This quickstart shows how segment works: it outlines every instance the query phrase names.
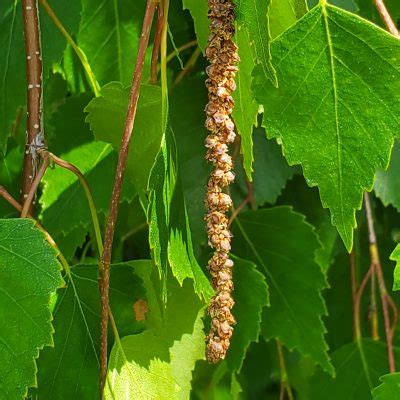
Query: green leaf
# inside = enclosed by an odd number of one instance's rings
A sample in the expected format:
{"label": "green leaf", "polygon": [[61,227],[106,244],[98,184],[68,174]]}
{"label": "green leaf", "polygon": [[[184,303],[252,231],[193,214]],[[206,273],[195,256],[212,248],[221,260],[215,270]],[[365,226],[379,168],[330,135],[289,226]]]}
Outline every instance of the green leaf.
{"label": "green leaf", "polygon": [[149,183],[150,192],[148,213],[149,227],[149,240],[155,262],[159,269],[160,275],[165,279],[168,274],[168,264],[171,268],[172,273],[181,285],[186,278],[193,279],[196,293],[207,299],[212,295],[212,290],[207,278],[198,264],[194,255],[190,229],[185,200],[183,195],[174,134],[168,128],[163,139],[161,148],[151,172]]}
{"label": "green leaf", "polygon": [[[66,247],[72,246],[74,250],[82,244],[82,240],[92,228],[92,223],[90,211],[84,191],[75,174],[68,170],[56,166],[54,169],[48,169],[43,179],[44,186],[40,202],[42,208],[40,216],[43,226],[54,236],[55,240],[63,242],[66,235],[73,242]],[[116,155],[109,144],[102,142],[91,141],[60,156],[78,167],[87,180],[92,192],[98,213],[106,214],[109,206],[116,162]],[[122,201],[131,201],[135,194],[134,188],[126,181],[122,196]],[[68,235],[74,231],[74,235]]]}
{"label": "green leaf", "polygon": [[327,286],[324,275],[315,260],[314,253],[320,246],[316,235],[312,226],[306,223],[303,215],[293,212],[290,207],[276,207],[274,208],[244,213],[239,216],[233,230],[235,239],[234,244],[235,251],[240,257],[253,261],[265,275],[269,286],[270,298],[270,307],[264,312],[262,332],[266,339],[276,338],[280,340],[290,349],[296,349],[304,355],[308,355],[327,372],[334,373],[327,354],[327,345],[324,339],[325,328],[321,317],[326,314],[326,308],[320,292]]}
{"label": "green leaf", "polygon": [[292,25],[299,19],[307,12],[307,5],[306,0],[270,0],[268,11],[269,24],[271,36],[272,39],[276,38],[279,35]]}
{"label": "green leaf", "polygon": [[145,6],[145,2],[134,0],[106,1],[100,2],[96,0],[82,0],[82,14],[78,37],[78,44],[86,55],[98,82],[102,85],[114,80],[121,82],[124,86],[131,83],[133,66],[136,60],[138,43],[140,35]]}
{"label": "green leaf", "polygon": [[[48,123],[49,126],[47,130],[46,140],[50,150],[56,155],[64,154],[76,147],[78,147],[93,140],[93,135],[89,128],[89,125],[85,121],[85,116],[84,109],[91,99],[91,96],[87,94],[81,94],[67,97],[64,101],[50,117]],[[75,133],[72,136],[71,132]]]}
{"label": "green leaf", "polygon": [[[22,6],[19,0],[1,2],[0,8],[0,94],[0,148],[0,152],[5,152],[8,137],[11,132],[12,125],[17,115],[18,109],[26,104],[26,91],[25,64],[26,60],[24,44],[22,20]],[[46,83],[48,74],[53,64],[61,59],[66,43],[65,39],[45,12],[41,7],[40,16],[44,72],[44,78]],[[80,1],[70,1],[67,8],[63,2],[51,1],[50,4],[68,32],[72,34],[77,30],[80,17]],[[44,88],[46,94],[46,84]]]}
{"label": "green leaf", "polygon": [[243,27],[247,30],[250,41],[249,43],[253,50],[253,55],[258,64],[260,64],[264,76],[272,82],[276,87],[278,84],[276,73],[271,61],[270,37],[269,22],[267,17],[268,5],[270,0],[239,0],[237,3],[237,22],[239,27]]}
{"label": "green leaf", "polygon": [[389,166],[389,167],[386,171],[382,170],[377,170],[376,177],[374,187],[375,194],[377,195],[385,206],[392,205],[400,212],[400,192],[396,189],[400,187],[400,144],[396,141],[394,145]]}
{"label": "green leaf", "polygon": [[[50,399],[70,399],[75,397],[80,400],[89,400],[98,397],[98,373],[99,367],[98,350],[100,343],[99,331],[100,319],[100,302],[98,286],[98,265],[79,265],[71,268],[71,275],[67,280],[67,287],[60,292],[54,310],[54,348],[42,350],[38,363],[38,388],[35,392],[37,398]],[[130,263],[111,265],[110,282],[110,304],[120,335],[132,334],[143,329],[143,324],[135,321],[131,305],[136,301],[144,298],[141,282],[133,273],[133,269]]]}
{"label": "green leaf", "polygon": [[[335,400],[339,399],[358,400],[368,400],[372,399],[371,392],[379,381],[379,377],[387,372],[388,366],[386,344],[368,339],[363,339],[358,342],[349,344],[342,347],[332,354],[332,361],[336,370],[336,379],[318,370],[311,381],[311,387],[310,400],[317,400],[321,399],[321,393],[324,393],[324,400]],[[395,353],[396,359],[399,359],[400,352],[398,348],[395,348]]]}
{"label": "green leaf", "polygon": [[385,375],[380,378],[382,384],[374,389],[372,393],[373,395],[373,400],[392,400],[400,397],[400,373],[394,373],[392,374]]}
{"label": "green leaf", "polygon": [[140,334],[123,337],[121,342],[115,344],[110,356],[108,370],[108,377],[105,392],[105,399],[128,398],[134,398],[139,400],[152,398],[179,399],[186,399],[190,396],[192,373],[196,361],[204,358],[205,344],[202,319],[204,312],[204,306],[194,292],[192,287],[186,281],[182,288],[170,275],[167,285],[169,297],[165,309],[159,296],[160,290],[159,286],[160,282],[150,261],[139,261],[134,264],[136,274],[142,278],[147,294],[149,311],[146,315],[146,330]]}
{"label": "green leaf", "polygon": [[266,283],[264,275],[256,269],[256,265],[252,262],[234,257],[234,271],[233,280],[235,289],[234,293],[235,303],[233,310],[233,314],[237,322],[234,328],[234,332],[226,359],[230,372],[238,372],[241,370],[246,353],[251,343],[258,341],[261,328],[262,309],[269,304],[269,299],[268,286]]}
{"label": "green leaf", "polygon": [[209,23],[207,15],[208,15],[208,4],[207,0],[183,0],[183,9],[189,10],[194,22],[195,30],[199,47],[204,51],[206,46],[209,33]]}
{"label": "green leaf", "polygon": [[241,152],[243,156],[243,165],[249,180],[252,180],[253,163],[254,159],[253,152],[253,137],[252,139],[253,126],[257,125],[258,105],[254,100],[251,87],[252,79],[252,72],[255,65],[250,47],[248,46],[249,40],[248,31],[244,28],[237,25],[236,32],[235,41],[238,46],[238,53],[241,61],[239,63],[239,70],[236,77],[236,81],[237,87],[233,94],[235,105],[232,115],[235,122],[237,132],[241,137]]}
{"label": "green leaf", "polygon": [[207,245],[207,237],[205,229],[204,214],[204,204],[201,200],[205,197],[205,189],[210,171],[210,166],[206,163],[204,158],[206,150],[204,146],[204,141],[208,131],[204,128],[205,117],[203,112],[204,106],[207,102],[207,94],[203,77],[189,77],[184,80],[178,85],[174,89],[170,97],[170,123],[175,136],[179,162],[179,170],[190,223],[193,245],[196,252],[202,245]]}
{"label": "green leaf", "polygon": [[[2,185],[7,188],[8,192],[16,198],[17,198],[19,194],[21,169],[23,157],[23,153],[22,149],[17,146],[13,146],[11,149],[9,145],[8,153],[3,157],[0,152],[0,181]],[[3,217],[15,214],[15,209],[6,202],[1,200],[0,205],[0,216]]]}
{"label": "green leaf", "polygon": [[393,290],[395,291],[400,290],[400,244],[398,244],[390,256],[390,260],[394,261],[396,262],[396,266],[394,272],[394,277]]}
{"label": "green leaf", "polygon": [[253,184],[254,188],[254,195],[259,205],[263,205],[267,203],[274,204],[289,180],[300,170],[296,167],[290,167],[283,156],[281,147],[277,144],[275,140],[267,140],[264,128],[257,128],[253,130],[255,163],[254,164],[255,171]]}
{"label": "green leaf", "polygon": [[24,47],[24,42],[22,33],[22,17],[20,9],[21,7],[17,0],[4,2],[0,6],[0,58],[2,61],[0,64],[0,93],[2,93],[0,100],[0,151],[4,153],[6,152],[7,139],[10,133],[13,122],[17,116],[18,108],[24,104],[26,88],[24,85],[25,81],[22,77],[21,71],[25,64]]}
{"label": "green leaf", "polygon": [[[331,0],[330,2],[331,4],[344,9],[348,11],[354,12],[358,12],[358,7],[354,0]],[[317,5],[319,0],[308,0],[308,3],[310,7],[315,7],[313,6]],[[364,3],[369,3],[366,1],[364,1]]]}
{"label": "green leaf", "polygon": [[[323,206],[330,209],[332,222],[337,228],[349,252],[353,246],[353,229],[356,225],[355,210],[361,209],[363,192],[372,189],[376,169],[387,167],[394,134],[400,129],[396,108],[398,104],[400,58],[397,56],[400,44],[394,37],[360,18],[331,6],[320,4],[273,42],[272,52],[279,82],[279,89],[273,88],[260,71],[255,72],[255,95],[268,111],[265,116],[268,137],[277,137],[282,141],[283,151],[290,165],[301,164],[307,183],[311,186],[318,186]],[[388,80],[394,84],[387,86]]]}
{"label": "green leaf", "polygon": [[[150,171],[160,148],[163,130],[161,116],[161,90],[158,86],[142,85],[140,94],[132,137],[127,167],[127,177],[135,186],[138,193],[142,195],[147,189]],[[129,99],[129,88],[124,89],[120,83],[112,82],[103,87],[101,96],[92,100],[85,109],[88,114],[86,120],[90,125],[96,139],[111,143],[115,150],[119,149],[125,122]]]}
{"label": "green leaf", "polygon": [[42,347],[53,345],[53,328],[51,322],[52,318],[50,306],[52,297],[63,284],[60,272],[60,265],[56,258],[56,253],[46,241],[43,234],[35,227],[33,220],[12,219],[0,220],[0,311],[2,322],[0,345],[0,372],[1,376],[0,397],[4,399],[19,399],[25,397],[27,393],[27,388],[36,385],[36,360]]}

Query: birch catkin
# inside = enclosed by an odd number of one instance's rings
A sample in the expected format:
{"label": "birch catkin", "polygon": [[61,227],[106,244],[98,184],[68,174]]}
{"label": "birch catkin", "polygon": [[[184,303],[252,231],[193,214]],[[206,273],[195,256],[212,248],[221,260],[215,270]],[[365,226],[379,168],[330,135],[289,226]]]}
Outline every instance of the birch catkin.
{"label": "birch catkin", "polygon": [[209,0],[210,34],[206,51],[206,55],[210,63],[206,71],[208,76],[206,83],[209,95],[209,101],[205,109],[207,116],[205,127],[210,131],[205,143],[207,148],[206,159],[214,165],[207,187],[206,205],[207,209],[206,219],[209,244],[215,251],[208,265],[215,293],[208,310],[211,318],[211,330],[207,338],[207,358],[209,362],[215,363],[224,358],[229,347],[235,321],[231,312],[234,302],[231,294],[233,290],[232,273],[233,262],[229,257],[229,252],[231,248],[231,234],[228,228],[228,218],[226,214],[233,204],[229,195],[223,192],[223,188],[233,182],[234,178],[232,159],[228,153],[228,144],[235,140],[234,124],[230,117],[234,104],[231,94],[235,89],[235,78],[238,60],[237,47],[233,41],[234,29],[234,5],[232,0]]}

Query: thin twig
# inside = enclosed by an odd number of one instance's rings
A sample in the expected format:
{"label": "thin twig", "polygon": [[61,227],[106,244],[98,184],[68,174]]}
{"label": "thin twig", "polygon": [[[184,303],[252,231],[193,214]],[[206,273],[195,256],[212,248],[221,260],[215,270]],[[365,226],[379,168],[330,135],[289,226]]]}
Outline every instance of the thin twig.
{"label": "thin twig", "polygon": [[150,32],[156,5],[152,0],[147,0],[146,9],[143,22],[142,33],[140,38],[139,49],[133,77],[131,92],[119,154],[117,167],[112,195],[106,227],[104,242],[104,250],[100,262],[100,273],[99,284],[101,299],[101,338],[100,361],[100,396],[102,396],[107,373],[107,339],[109,308],[109,278],[111,257],[114,235],[123,180],[127,162],[130,141],[134,124],[140,88],[141,79]]}
{"label": "thin twig", "polygon": [[100,96],[100,86],[90,65],[85,54],[82,50],[76,43],[71,36],[67,31],[55,13],[46,0],[40,0],[40,2],[55,25],[56,26],[75,52],[81,63],[83,67],[88,78],[88,80],[96,97]]}
{"label": "thin twig", "polygon": [[276,342],[279,362],[280,366],[280,380],[281,384],[280,395],[280,400],[284,400],[285,391],[288,395],[288,400],[293,400],[293,395],[291,387],[288,378],[287,370],[281,342],[278,339]]}
{"label": "thin twig", "polygon": [[398,317],[398,312],[397,307],[393,300],[390,296],[386,296],[388,303],[392,310],[393,315],[393,319],[391,331],[393,337],[396,327],[397,327]]}
{"label": "thin twig", "polygon": [[[364,200],[369,232],[369,245],[371,261],[375,271],[378,283],[381,300],[384,319],[385,331],[387,347],[388,358],[390,373],[394,373],[396,368],[395,363],[393,345],[393,338],[392,329],[388,307],[390,302],[388,299],[389,295],[386,288],[379,256],[374,226],[372,210],[368,193],[365,193]],[[395,313],[397,316],[397,308]]]}
{"label": "thin twig", "polygon": [[[36,0],[22,0],[22,6],[24,27],[26,66],[27,88],[27,132],[22,176],[21,195],[21,203],[24,203],[31,188],[37,170],[38,162],[38,158],[35,152],[35,147],[38,142],[38,137],[43,134],[43,126],[42,109],[43,101],[42,72],[42,55],[40,33],[38,8]],[[31,205],[29,212],[34,211]]]}
{"label": "thin twig", "polygon": [[43,157],[43,160],[38,172],[35,177],[29,192],[25,200],[21,213],[21,218],[26,218],[28,214],[35,196],[38,187],[40,183],[42,178],[46,171],[49,164],[49,160],[48,157]]}
{"label": "thin twig", "polygon": [[144,229],[148,226],[148,222],[144,222],[136,226],[126,233],[121,237],[121,242],[124,242],[131,237],[143,229]]}
{"label": "thin twig", "polygon": [[167,64],[168,63],[173,59],[178,56],[181,52],[190,48],[198,45],[197,39],[184,44],[171,52],[171,53],[167,55],[166,60]]}
{"label": "thin twig", "polygon": [[393,35],[397,37],[400,37],[399,32],[385,5],[383,0],[374,0],[374,3],[376,8],[379,13],[381,18],[385,24],[388,31]]}
{"label": "thin twig", "polygon": [[355,299],[353,314],[353,316],[355,340],[361,340],[362,335],[361,337],[360,316],[360,305],[362,296],[364,292],[366,286],[371,277],[371,276],[374,272],[374,267],[375,266],[371,265],[363,279],[361,284],[356,294]]}
{"label": "thin twig", "polygon": [[246,181],[248,192],[245,198],[239,206],[233,211],[229,220],[228,226],[230,226],[235,219],[243,209],[246,205],[252,201],[254,195],[253,184],[250,182]]}
{"label": "thin twig", "polygon": [[[349,256],[350,260],[350,266],[351,288],[352,297],[353,311],[353,315],[356,316],[356,312],[355,307],[356,309],[357,292],[356,271],[356,259],[355,250],[353,247],[352,251]],[[356,338],[356,320],[357,319],[353,318],[354,332],[354,338]]]}
{"label": "thin twig", "polygon": [[190,72],[194,67],[198,59],[202,53],[200,48],[198,47],[197,47],[189,59],[184,68],[179,74],[176,79],[175,78],[174,85],[175,85],[179,84],[186,75],[190,73]]}
{"label": "thin twig", "polygon": [[369,316],[371,323],[371,333],[372,339],[376,341],[380,339],[379,335],[378,314],[377,304],[376,297],[376,275],[374,272],[371,277],[371,293],[370,297]]}
{"label": "thin twig", "polygon": [[155,34],[152,54],[151,65],[151,72],[150,83],[156,86],[158,79],[158,60],[159,56],[162,37],[163,30],[164,16],[164,11],[163,0],[160,0],[159,7],[158,5],[157,24]]}

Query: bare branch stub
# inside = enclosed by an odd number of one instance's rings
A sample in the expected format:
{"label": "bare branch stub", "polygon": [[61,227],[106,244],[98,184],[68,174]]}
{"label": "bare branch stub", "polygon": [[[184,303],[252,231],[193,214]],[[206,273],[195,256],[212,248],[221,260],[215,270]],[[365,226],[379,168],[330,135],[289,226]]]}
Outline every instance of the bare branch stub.
{"label": "bare branch stub", "polygon": [[[43,71],[40,32],[40,27],[37,0],[22,0],[23,19],[25,43],[27,90],[27,119],[26,142],[22,177],[21,192],[21,202],[23,205],[27,198],[37,171],[40,158],[36,150],[44,147],[43,118]],[[28,211],[32,213],[32,205]]]}

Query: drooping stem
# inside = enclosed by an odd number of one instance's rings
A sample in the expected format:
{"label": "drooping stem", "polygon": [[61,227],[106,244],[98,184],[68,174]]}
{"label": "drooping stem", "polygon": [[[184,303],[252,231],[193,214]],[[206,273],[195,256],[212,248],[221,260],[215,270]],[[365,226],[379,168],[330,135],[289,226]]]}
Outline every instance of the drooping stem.
{"label": "drooping stem", "polygon": [[159,56],[162,37],[164,20],[164,7],[163,2],[164,1],[160,0],[160,3],[158,7],[157,24],[155,34],[152,54],[151,65],[151,72],[150,83],[156,86],[158,78],[158,60]]}
{"label": "drooping stem", "polygon": [[100,224],[98,218],[97,211],[91,190],[85,177],[77,167],[70,163],[58,157],[52,153],[44,150],[44,156],[50,157],[52,161],[59,166],[70,171],[76,175],[80,182],[84,190],[88,203],[91,214],[93,224],[99,255],[100,257],[103,252],[103,245],[101,233]]}
{"label": "drooping stem", "polygon": [[106,226],[104,241],[104,250],[100,262],[100,273],[99,284],[101,300],[101,337],[100,360],[100,396],[102,396],[107,372],[107,339],[109,308],[109,278],[111,257],[114,235],[123,180],[126,167],[130,142],[135,119],[140,89],[140,85],[144,62],[150,34],[151,27],[155,11],[156,3],[151,0],[147,0],[146,9],[143,22],[142,33],[140,39],[138,54],[135,69],[134,71],[129,103],[121,143],[112,195]]}
{"label": "drooping stem", "polygon": [[[371,263],[374,269],[374,273],[376,274],[381,300],[384,319],[385,331],[389,366],[391,374],[395,372],[395,363],[393,345],[393,335],[389,312],[390,300],[388,300],[389,296],[386,288],[379,256],[372,211],[368,193],[365,193],[364,200],[368,226],[369,238],[369,244]],[[396,320],[397,318],[397,307],[394,313]]]}
{"label": "drooping stem", "polygon": [[67,31],[55,13],[46,0],[40,0],[40,2],[55,25],[56,26],[75,52],[81,63],[83,67],[88,78],[88,80],[96,97],[100,96],[100,87],[98,83],[94,73],[89,63],[85,54],[82,50],[76,43],[71,36]]}
{"label": "drooping stem", "polygon": [[385,24],[388,31],[393,35],[397,37],[400,37],[399,32],[385,5],[383,0],[374,0],[374,3],[376,8],[379,13],[381,18]]}
{"label": "drooping stem", "polygon": [[362,282],[357,292],[355,297],[354,308],[353,322],[354,322],[354,331],[355,340],[357,341],[361,340],[362,334],[361,336],[360,314],[360,309],[361,299],[364,292],[367,284],[368,282],[371,278],[371,276],[374,272],[374,267],[372,264],[364,277]]}
{"label": "drooping stem", "polygon": [[[42,106],[43,102],[42,71],[42,56],[38,8],[36,0],[22,0],[22,8],[25,44],[27,88],[27,124],[25,150],[23,166],[21,190],[21,203],[23,204],[27,198],[37,171],[39,158],[36,152],[37,148],[42,146],[44,137],[43,130]],[[30,214],[33,209],[32,204],[29,209]]]}

